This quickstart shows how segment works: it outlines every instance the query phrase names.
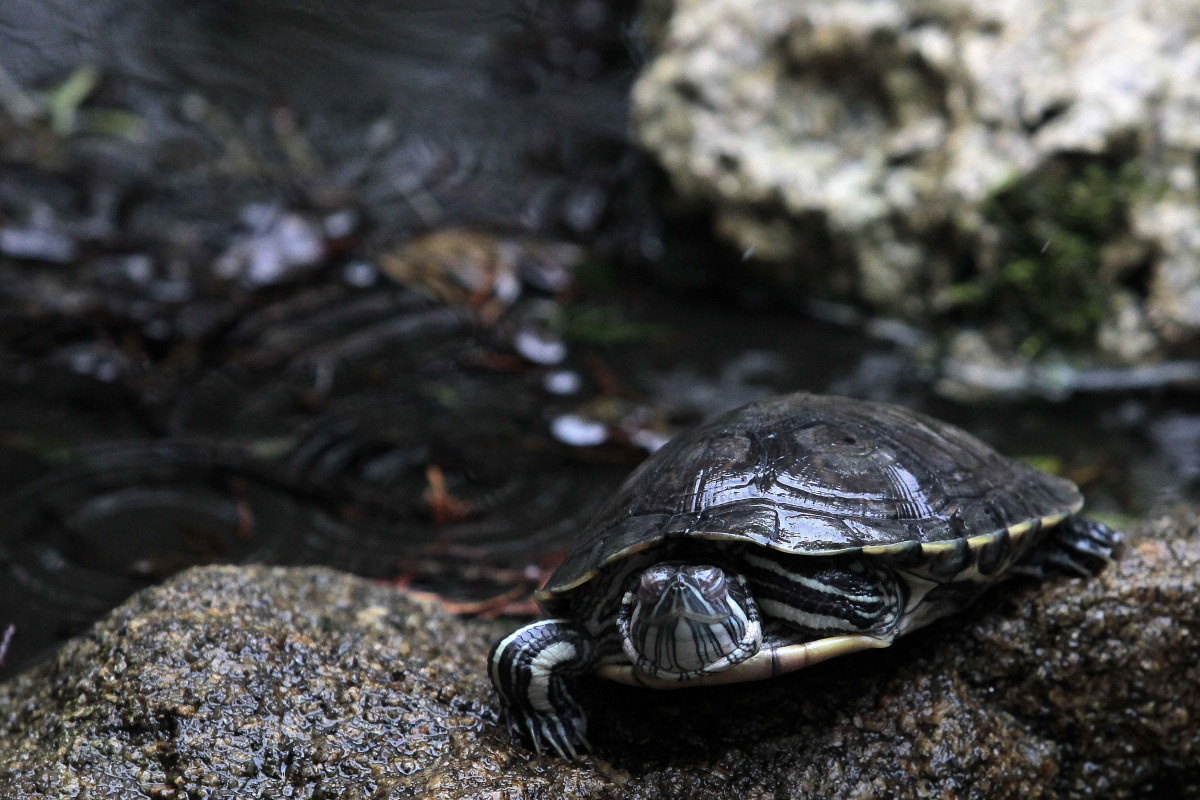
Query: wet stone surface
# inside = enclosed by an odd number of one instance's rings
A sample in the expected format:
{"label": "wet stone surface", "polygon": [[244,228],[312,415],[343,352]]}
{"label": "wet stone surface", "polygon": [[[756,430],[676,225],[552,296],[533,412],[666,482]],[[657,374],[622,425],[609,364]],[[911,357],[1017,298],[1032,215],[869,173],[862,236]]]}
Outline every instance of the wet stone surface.
{"label": "wet stone surface", "polygon": [[[1154,367],[1165,357],[1192,358],[1200,311],[1196,250],[1197,201],[1195,113],[1197,76],[1194,35],[1200,23],[1195,3],[1122,3],[1119,9],[1087,0],[1069,0],[1051,7],[1035,0],[938,2],[713,2],[647,2],[654,53],[633,90],[634,128],[682,193],[712,206],[716,231],[772,273],[825,297],[851,297],[878,312],[905,319],[948,338],[946,377],[963,393],[1046,392],[1054,380],[1038,373],[1068,364]],[[1115,377],[1093,372],[1072,380],[1081,386]]]}
{"label": "wet stone surface", "polygon": [[1196,511],[1151,519],[1133,532],[1120,561],[1095,580],[1010,583],[964,614],[909,637],[888,650],[855,656],[775,681],[691,692],[656,693],[609,685],[586,688],[597,754],[576,765],[514,748],[499,723],[483,666],[488,646],[508,623],[460,621],[389,588],[325,569],[203,568],[183,573],[162,586],[140,593],[54,658],[0,688],[0,795],[7,797],[498,797],[1020,797],[1196,796],[1200,784],[1194,765],[1200,750],[1198,672],[1200,657],[1200,538]]}

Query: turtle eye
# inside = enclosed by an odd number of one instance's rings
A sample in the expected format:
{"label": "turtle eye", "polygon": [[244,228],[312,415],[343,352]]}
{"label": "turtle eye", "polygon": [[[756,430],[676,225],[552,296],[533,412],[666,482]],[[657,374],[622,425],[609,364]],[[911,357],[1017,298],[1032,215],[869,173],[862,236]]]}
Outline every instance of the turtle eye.
{"label": "turtle eye", "polygon": [[677,568],[659,566],[647,570],[642,573],[639,583],[638,596],[645,601],[651,601],[660,596],[668,584],[677,572]]}
{"label": "turtle eye", "polygon": [[711,599],[717,598],[726,592],[726,582],[723,570],[710,566],[700,566],[693,569],[692,573],[697,585],[705,596]]}

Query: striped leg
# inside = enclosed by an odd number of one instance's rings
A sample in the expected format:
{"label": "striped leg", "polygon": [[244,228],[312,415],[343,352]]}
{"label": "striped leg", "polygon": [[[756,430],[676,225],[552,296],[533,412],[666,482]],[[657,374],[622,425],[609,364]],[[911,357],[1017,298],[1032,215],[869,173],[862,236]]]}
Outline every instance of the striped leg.
{"label": "striped leg", "polygon": [[1047,572],[1063,572],[1083,577],[1089,577],[1099,572],[1113,557],[1120,540],[1120,535],[1101,523],[1076,515],[1067,518],[1049,531],[1045,539],[1034,548],[1013,571],[1042,578]]}
{"label": "striped leg", "polygon": [[871,566],[860,561],[827,561],[775,553],[747,553],[744,559],[745,576],[763,614],[808,634],[817,635],[840,632],[888,638],[893,634],[907,605],[908,595],[905,585],[888,568]]}
{"label": "striped leg", "polygon": [[596,657],[596,648],[586,629],[571,620],[555,619],[539,621],[519,629],[495,645],[489,656],[489,676],[500,697],[510,730],[540,754],[551,749],[563,758],[578,759],[580,751],[587,752],[591,749],[586,737],[587,720],[582,709],[571,696],[564,679],[592,671]]}

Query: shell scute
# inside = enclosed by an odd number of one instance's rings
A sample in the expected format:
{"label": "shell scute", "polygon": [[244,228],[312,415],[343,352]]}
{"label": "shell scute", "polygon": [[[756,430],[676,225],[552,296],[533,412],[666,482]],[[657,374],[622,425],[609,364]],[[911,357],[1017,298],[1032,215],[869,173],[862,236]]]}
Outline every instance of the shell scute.
{"label": "shell scute", "polygon": [[958,428],[898,406],[803,393],[753,403],[675,438],[635,470],[592,524],[541,593],[544,599],[583,584],[608,564],[666,540],[691,537],[742,542],[793,554],[822,555],[857,552],[926,566],[931,574],[951,576],[973,562],[982,575],[1004,566],[1015,542],[1030,530],[1065,517],[1082,507],[1082,498],[1074,484],[1005,457]]}

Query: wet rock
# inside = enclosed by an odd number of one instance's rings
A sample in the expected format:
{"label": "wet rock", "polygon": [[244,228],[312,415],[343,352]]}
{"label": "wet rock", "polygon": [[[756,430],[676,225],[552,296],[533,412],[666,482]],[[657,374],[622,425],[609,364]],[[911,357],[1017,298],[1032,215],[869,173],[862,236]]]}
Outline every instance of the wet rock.
{"label": "wet rock", "polygon": [[141,593],[50,661],[0,687],[0,794],[9,799],[43,796],[521,797],[743,798],[764,796],[1009,798],[1196,795],[1200,779],[1193,767],[1200,752],[1200,638],[1200,518],[1193,510],[1144,523],[1117,564],[1095,579],[1010,583],[967,612],[883,650],[829,663],[799,674],[757,684],[670,693],[596,684],[584,688],[598,754],[577,764],[533,755],[512,745],[497,719],[483,664],[487,649],[509,624],[461,621],[385,587],[323,569],[207,568],[185,572],[164,586]]}
{"label": "wet rock", "polygon": [[853,297],[880,311],[927,323],[931,315],[986,330],[1002,350],[1030,359],[1055,348],[1086,351],[1125,365],[1152,361],[1200,334],[1200,236],[1196,235],[1200,196],[1194,163],[1200,145],[1196,109],[1200,103],[1200,9],[1195,4],[1136,1],[1116,7],[1084,0],[1049,7],[1034,0],[1003,3],[818,0],[807,2],[688,0],[649,4],[658,53],[634,88],[635,120],[639,137],[667,169],[680,193],[713,204],[720,233],[777,274],[827,295]]}
{"label": "wet rock", "polygon": [[75,241],[61,230],[61,225],[48,205],[34,204],[28,224],[23,227],[0,227],[0,254],[11,258],[61,264],[68,263],[76,258],[78,251]]}
{"label": "wet rock", "polygon": [[555,418],[551,424],[551,430],[554,437],[558,440],[566,444],[577,447],[597,446],[605,442],[608,437],[607,427],[604,423],[586,418],[573,414],[564,414]]}
{"label": "wet rock", "polygon": [[277,207],[265,204],[247,206],[242,212],[242,221],[250,232],[236,239],[214,265],[216,274],[226,279],[236,279],[248,288],[253,288],[273,285],[296,277],[315,268],[326,254],[326,244],[316,223],[297,213],[284,212]]}
{"label": "wet rock", "polygon": [[268,796],[361,797],[437,762],[452,739],[487,726],[490,697],[463,667],[480,664],[488,644],[477,632],[384,588],[328,569],[211,568],[188,571],[168,584],[137,595],[86,636],[74,641],[54,660],[6,685],[2,702],[3,738],[0,747],[0,794],[7,798],[42,796]]}

